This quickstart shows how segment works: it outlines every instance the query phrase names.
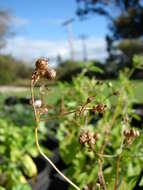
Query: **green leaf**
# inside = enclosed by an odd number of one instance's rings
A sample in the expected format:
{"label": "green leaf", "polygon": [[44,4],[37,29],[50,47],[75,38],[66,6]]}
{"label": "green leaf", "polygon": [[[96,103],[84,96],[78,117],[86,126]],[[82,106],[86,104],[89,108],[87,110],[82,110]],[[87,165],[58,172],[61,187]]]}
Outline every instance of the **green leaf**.
{"label": "green leaf", "polygon": [[95,72],[103,74],[104,72],[102,69],[96,66],[93,66],[89,67],[89,70]]}
{"label": "green leaf", "polygon": [[37,173],[37,169],[36,165],[32,159],[27,153],[26,155],[23,156],[25,157],[23,157],[21,166],[24,172],[24,174],[28,176],[28,177],[32,177],[36,175]]}
{"label": "green leaf", "polygon": [[7,190],[5,188],[0,186],[0,190]]}
{"label": "green leaf", "polygon": [[16,184],[18,185],[14,185],[11,190],[31,190],[31,186],[28,184]]}

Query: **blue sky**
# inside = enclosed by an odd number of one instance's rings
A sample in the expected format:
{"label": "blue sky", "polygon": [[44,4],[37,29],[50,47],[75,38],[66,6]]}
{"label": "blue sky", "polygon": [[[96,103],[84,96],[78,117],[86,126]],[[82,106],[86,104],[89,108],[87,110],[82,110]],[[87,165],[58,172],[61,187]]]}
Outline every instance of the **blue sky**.
{"label": "blue sky", "polygon": [[[50,56],[52,57],[60,54],[64,57],[68,58],[69,57],[67,37],[67,31],[65,27],[61,25],[64,21],[70,18],[76,18],[72,25],[72,29],[74,40],[74,47],[79,49],[82,51],[80,43],[78,38],[80,34],[84,34],[88,37],[87,41],[88,49],[92,46],[92,50],[89,53],[89,58],[92,58],[94,50],[100,46],[100,49],[103,47],[105,55],[105,45],[104,38],[108,31],[107,27],[109,23],[105,18],[96,15],[88,16],[88,19],[81,21],[76,15],[76,9],[77,7],[76,0],[40,0],[26,0],[22,1],[18,0],[0,0],[0,7],[4,9],[9,9],[13,16],[12,27],[16,34],[12,39],[7,39],[7,45],[3,51],[6,53],[10,53],[15,56],[19,58],[23,58],[27,55],[28,59],[33,58],[37,56],[41,56],[43,51],[43,56]],[[23,50],[30,50],[32,47],[36,54],[35,56],[30,53],[23,52]],[[103,50],[101,50],[102,58],[104,58],[103,54]],[[39,45],[39,55],[38,52],[38,43]],[[48,48],[53,48],[53,50],[49,50]],[[15,43],[15,50],[13,44],[13,43]],[[64,48],[59,48],[63,45]],[[56,49],[56,42],[58,47]],[[92,45],[88,44],[92,42]],[[102,43],[102,47],[101,47],[100,43]],[[43,49],[46,48],[46,51]],[[23,45],[19,43],[23,43]],[[36,50],[34,49],[36,46]],[[99,56],[99,49],[98,54]],[[81,56],[78,57],[81,58]]]}

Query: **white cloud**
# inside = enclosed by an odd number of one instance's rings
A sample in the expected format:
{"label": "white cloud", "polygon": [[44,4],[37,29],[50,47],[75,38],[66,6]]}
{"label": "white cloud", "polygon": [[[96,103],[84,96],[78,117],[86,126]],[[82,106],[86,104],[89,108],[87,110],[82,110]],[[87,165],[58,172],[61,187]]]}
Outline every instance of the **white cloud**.
{"label": "white cloud", "polygon": [[[10,54],[19,59],[21,59],[25,61],[32,61],[42,56],[52,58],[56,58],[58,54],[59,55],[64,59],[70,58],[70,53],[68,41],[66,40],[51,41],[51,40],[30,39],[23,36],[16,36],[12,38],[7,40],[7,44],[5,48],[0,51],[5,54]],[[104,60],[105,59],[107,55],[106,48],[106,44],[104,38],[91,37],[86,40],[88,58]],[[82,44],[80,39],[76,39],[78,40],[74,40],[74,44],[75,56],[76,59],[82,59]]]}
{"label": "white cloud", "polygon": [[23,26],[31,24],[31,20],[30,20],[26,18],[24,18],[13,16],[12,19],[12,24],[16,27],[23,27]]}
{"label": "white cloud", "polygon": [[39,22],[46,25],[54,25],[58,26],[62,24],[66,19],[67,18],[63,19],[65,18],[45,18],[47,19],[44,18],[39,21]]}

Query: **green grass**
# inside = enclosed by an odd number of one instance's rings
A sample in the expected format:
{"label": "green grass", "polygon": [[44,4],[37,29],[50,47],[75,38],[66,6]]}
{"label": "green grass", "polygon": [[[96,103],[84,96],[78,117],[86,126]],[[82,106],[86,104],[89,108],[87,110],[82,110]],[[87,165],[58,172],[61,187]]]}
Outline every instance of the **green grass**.
{"label": "green grass", "polygon": [[[49,89],[50,89],[45,96],[46,97],[46,101],[48,104],[52,104],[56,103],[61,96],[61,93],[59,87],[56,85],[52,86],[50,86]],[[135,97],[137,98],[139,102],[143,102],[143,80],[132,80],[133,86],[134,84],[134,89]],[[4,100],[5,98],[9,96],[26,97],[28,96],[29,98],[31,95],[30,88],[27,88],[27,90],[22,92],[12,92],[0,93],[0,105]],[[35,92],[37,98],[38,96],[38,89],[35,89]],[[112,83],[117,82],[113,80]]]}
{"label": "green grass", "polygon": [[[45,94],[46,100],[46,102],[49,104],[53,104],[57,102],[60,97],[60,93],[61,95],[59,87],[54,85],[55,86],[50,86],[49,88],[49,92],[48,90],[46,96]],[[9,92],[1,93],[0,91],[0,104],[2,104],[5,99],[10,96],[25,97],[31,97],[31,93],[30,88],[27,88],[27,90],[20,92]],[[39,98],[38,97],[38,90],[36,87],[35,92],[35,97]]]}
{"label": "green grass", "polygon": [[[139,102],[143,102],[143,80],[133,80],[130,82],[132,82],[134,90],[135,97]],[[114,80],[110,81],[113,83],[117,83],[119,81]]]}
{"label": "green grass", "polygon": [[135,91],[134,89],[135,97],[140,101],[138,102],[142,102],[143,104],[143,80],[139,80],[137,81],[133,81],[133,83],[135,86]]}

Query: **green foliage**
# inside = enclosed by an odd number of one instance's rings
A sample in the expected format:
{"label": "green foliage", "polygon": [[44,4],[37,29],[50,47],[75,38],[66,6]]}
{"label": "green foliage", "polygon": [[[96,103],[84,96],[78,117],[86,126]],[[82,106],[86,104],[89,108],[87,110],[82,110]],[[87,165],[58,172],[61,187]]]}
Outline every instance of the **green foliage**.
{"label": "green foliage", "polygon": [[[0,184],[4,187],[9,190],[30,190],[31,188],[29,184],[28,186],[28,182],[27,179],[36,176],[37,172],[37,167],[33,161],[33,157],[37,157],[39,154],[35,144],[34,127],[35,129],[34,122],[33,113],[31,109],[27,106],[15,105],[17,106],[12,106],[6,107],[3,110],[3,114],[0,120],[0,154],[2,158],[2,160],[0,166]],[[41,122],[39,126],[39,139],[41,140],[45,138],[46,131],[43,123]],[[45,147],[44,151],[47,153],[47,149]]]}
{"label": "green foliage", "polygon": [[6,189],[0,186],[0,190],[6,190]]}
{"label": "green foliage", "polygon": [[134,67],[139,69],[143,69],[143,56],[141,55],[135,55],[133,58],[133,63]]}
{"label": "green foliage", "polygon": [[[137,102],[134,96],[133,87],[132,83],[129,79],[130,73],[129,69],[122,73],[121,71],[117,82],[113,83],[106,81],[98,81],[95,79],[90,79],[84,75],[86,71],[84,71],[75,78],[73,78],[72,83],[60,83],[59,85],[64,98],[64,108],[66,113],[75,110],[75,113],[70,114],[60,118],[60,125],[58,129],[57,136],[60,142],[60,153],[65,163],[68,164],[67,174],[81,189],[87,185],[89,185],[95,189],[97,188],[99,166],[98,164],[100,151],[106,137],[106,130],[111,127],[109,138],[109,141],[105,149],[105,155],[103,169],[105,180],[107,184],[107,189],[113,189],[115,181],[116,167],[117,156],[122,150],[121,162],[120,160],[119,177],[121,181],[119,183],[119,189],[132,189],[136,184],[139,174],[141,173],[143,161],[142,157],[143,153],[142,140],[143,137],[141,128],[140,130],[141,135],[128,146],[126,140],[123,145],[121,145],[124,135],[124,130],[130,130],[133,126],[130,125],[131,120],[136,114],[132,107],[133,103]],[[82,145],[79,142],[81,133],[88,131],[92,134],[99,134],[99,139],[95,143],[93,150],[89,149],[88,144]],[[78,113],[82,105],[84,105],[87,99],[92,96],[95,98],[88,105],[88,109],[92,109],[94,105],[102,104],[106,105],[106,109],[104,113],[100,114],[96,111],[92,112],[84,111],[79,117]],[[130,119],[125,122],[126,117]]]}
{"label": "green foliage", "polygon": [[16,60],[10,56],[8,55],[4,56],[0,55],[0,84],[10,84],[12,83],[18,79],[26,79],[31,77],[31,75],[32,69],[24,64],[25,63]]}
{"label": "green foliage", "polygon": [[82,62],[84,61],[79,61],[75,62],[71,61],[66,61],[62,63],[59,64],[56,69],[57,71],[57,73],[58,79],[66,81],[71,81],[73,76],[77,76],[77,74],[78,74],[83,70],[81,69],[86,69],[87,71],[86,75],[94,76],[95,74],[96,73],[100,75],[104,73],[104,65],[99,62],[91,60],[90,61]]}
{"label": "green foliage", "polygon": [[135,54],[139,54],[143,52],[143,42],[141,40],[137,39],[125,39],[121,41],[118,46],[119,50],[120,50],[126,55],[130,57],[131,57]]}
{"label": "green foliage", "polygon": [[10,12],[11,11],[5,10],[4,11],[1,7],[0,9],[0,48],[2,48],[5,44],[5,38],[11,34],[10,30],[11,20],[12,17],[10,16],[12,16]]}
{"label": "green foliage", "polygon": [[100,65],[100,67],[95,65],[98,64],[93,62],[94,61],[86,61],[85,63],[81,63],[83,62],[79,63],[79,64],[81,68],[87,69],[87,71],[91,71],[97,73],[103,74],[104,72],[101,67]]}

